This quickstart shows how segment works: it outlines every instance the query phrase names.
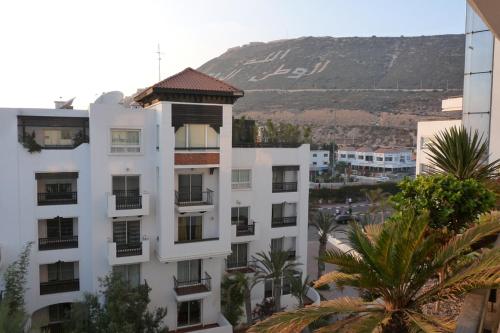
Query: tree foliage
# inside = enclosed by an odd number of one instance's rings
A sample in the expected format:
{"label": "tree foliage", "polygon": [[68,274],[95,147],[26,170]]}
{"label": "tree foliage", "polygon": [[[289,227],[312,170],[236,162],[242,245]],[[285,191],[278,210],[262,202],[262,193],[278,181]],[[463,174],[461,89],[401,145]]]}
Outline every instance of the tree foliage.
{"label": "tree foliage", "polygon": [[307,126],[302,126],[296,125],[289,123],[274,123],[269,119],[265,124],[262,129],[262,141],[266,143],[283,144],[293,144],[310,143],[311,139],[311,128]]}
{"label": "tree foliage", "polygon": [[[109,275],[100,279],[100,284],[101,290],[99,295],[93,294],[85,294],[83,301],[73,305],[71,313],[71,318],[67,324],[69,331],[76,333],[82,333],[86,332],[95,333],[105,333],[103,332],[116,333],[120,332],[127,333],[152,333],[163,332],[162,322],[167,312],[166,308],[157,308],[152,312],[147,309],[150,302],[149,293],[152,289],[145,283],[134,287],[124,280],[120,274],[112,273]],[[102,304],[98,301],[101,295],[105,301]]]}
{"label": "tree foliage", "polygon": [[323,262],[319,258],[322,257],[326,250],[329,235],[339,228],[335,220],[333,215],[329,212],[320,210],[313,216],[312,225],[317,231],[319,235],[318,242],[319,240],[318,254],[318,279],[324,272],[325,266]]}
{"label": "tree foliage", "polygon": [[230,275],[226,275],[223,279],[221,285],[221,305],[223,314],[228,321],[234,326],[238,324],[243,314],[243,306],[245,299],[245,294],[243,283],[242,285],[241,280],[237,279]]}
{"label": "tree foliage", "polygon": [[415,179],[406,179],[398,183],[401,191],[392,198],[397,210],[401,211],[413,208],[420,212],[427,210],[430,215],[430,226],[435,229],[445,228],[450,231],[458,232],[467,227],[476,219],[478,215],[487,212],[494,207],[495,201],[495,194],[489,190],[481,183],[473,179],[460,180],[450,175],[433,175],[429,176],[419,176]]}
{"label": "tree foliage", "polygon": [[[395,218],[366,231],[360,225],[352,224],[349,233],[349,240],[353,250],[345,253],[337,249],[328,250],[322,259],[326,262],[337,266],[339,270],[325,274],[314,286],[330,283],[340,288],[348,286],[380,295],[374,302],[352,297],[343,297],[321,302],[320,306],[309,306],[302,309],[277,314],[253,326],[249,332],[293,333],[298,332],[319,319],[333,315],[341,315],[340,319],[320,329],[321,332],[380,332],[384,333],[435,332],[454,332],[454,324],[450,319],[430,315],[423,310],[424,306],[445,300],[453,302],[459,297],[473,290],[488,288],[498,288],[500,284],[500,248],[484,250],[477,256],[471,258],[464,264],[455,264],[473,251],[471,247],[482,239],[500,231],[500,221],[496,220],[477,225],[449,239],[445,244],[431,231],[429,214],[425,212],[416,213],[411,206]],[[448,268],[442,281],[436,282],[435,277],[444,267]]]}
{"label": "tree foliage", "polygon": [[480,181],[484,181],[488,179],[496,178],[500,176],[500,158],[490,163],[487,162],[488,156],[488,141],[483,139],[482,134],[481,137],[476,129],[474,133],[470,133],[463,126],[457,127],[455,126],[438,133],[431,141],[428,145],[428,156],[431,163],[432,173],[445,174],[450,174],[460,180],[473,179]]}

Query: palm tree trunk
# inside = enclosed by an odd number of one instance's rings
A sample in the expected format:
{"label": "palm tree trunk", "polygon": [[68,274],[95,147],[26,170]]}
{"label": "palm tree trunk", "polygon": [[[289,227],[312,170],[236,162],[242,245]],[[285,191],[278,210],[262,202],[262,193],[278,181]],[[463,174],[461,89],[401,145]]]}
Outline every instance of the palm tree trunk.
{"label": "palm tree trunk", "polygon": [[245,305],[246,319],[247,317],[246,322],[248,326],[251,326],[253,321],[252,318],[251,298],[251,291],[247,289],[246,289],[244,293],[245,301]]}
{"label": "palm tree trunk", "polygon": [[281,311],[281,283],[280,279],[274,279],[273,284],[273,297],[275,305],[274,309],[276,313]]}
{"label": "palm tree trunk", "polygon": [[319,279],[324,273],[324,265],[325,265],[319,258],[321,258],[326,251],[326,240],[320,239],[319,243],[320,243],[318,252],[318,260],[317,258],[318,270],[317,279]]}

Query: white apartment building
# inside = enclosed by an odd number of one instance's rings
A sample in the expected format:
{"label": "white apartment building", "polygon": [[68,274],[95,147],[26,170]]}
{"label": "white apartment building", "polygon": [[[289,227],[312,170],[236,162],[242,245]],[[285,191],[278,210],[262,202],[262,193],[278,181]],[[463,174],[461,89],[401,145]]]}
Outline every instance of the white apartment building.
{"label": "white apartment building", "polygon": [[328,150],[311,150],[310,153],[310,170],[313,171],[324,171],[329,169],[330,165],[330,151]]}
{"label": "white apartment building", "polygon": [[341,161],[346,163],[351,166],[352,169],[364,172],[379,172],[383,173],[390,172],[413,172],[415,168],[415,162],[412,151],[408,149],[392,148],[379,148],[375,150],[368,147],[355,148],[353,147],[343,147],[338,149],[337,154],[337,161]]}
{"label": "white apartment building", "polygon": [[[26,297],[26,304],[32,332],[54,332],[62,320],[61,314],[86,292],[98,292],[98,279],[115,270],[135,285],[144,279],[152,289],[150,295],[152,307],[165,306],[169,310],[164,322],[172,332],[177,330],[212,333],[230,333],[233,329],[220,312],[221,280],[227,270],[241,270],[249,274],[254,273],[253,254],[272,248],[290,251],[290,260],[298,260],[305,271],[307,263],[309,144],[293,148],[240,148],[232,146],[232,105],[244,93],[230,85],[189,68],[152,86],[135,97],[137,107],[128,108],[120,104],[121,94],[111,93],[101,97],[86,110],[0,108],[0,136],[5,158],[0,159],[0,210],[4,216],[0,221],[0,274],[17,256],[25,243],[33,242]],[[260,283],[252,291],[253,306],[272,294],[269,283]],[[296,303],[288,288],[284,288],[282,302],[287,309],[294,309]],[[26,147],[39,147],[42,151],[30,153]],[[311,290],[310,299],[320,301],[317,293]]]}

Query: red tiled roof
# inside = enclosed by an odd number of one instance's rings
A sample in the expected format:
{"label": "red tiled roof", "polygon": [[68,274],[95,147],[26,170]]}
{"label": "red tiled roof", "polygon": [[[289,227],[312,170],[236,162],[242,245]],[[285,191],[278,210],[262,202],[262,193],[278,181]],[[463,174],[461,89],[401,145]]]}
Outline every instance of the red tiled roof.
{"label": "red tiled roof", "polygon": [[215,78],[189,67],[184,70],[161,81],[152,86],[152,88],[161,88],[171,90],[188,90],[193,91],[216,92],[243,94],[242,90]]}
{"label": "red tiled roof", "polygon": [[375,153],[399,153],[406,152],[410,151],[408,149],[398,148],[380,148],[376,150],[375,149]]}
{"label": "red tiled roof", "polygon": [[356,148],[352,147],[339,147],[338,150],[341,151],[356,151]]}
{"label": "red tiled roof", "polygon": [[367,147],[363,147],[359,148],[355,151],[360,152],[373,152],[373,150],[371,148]]}

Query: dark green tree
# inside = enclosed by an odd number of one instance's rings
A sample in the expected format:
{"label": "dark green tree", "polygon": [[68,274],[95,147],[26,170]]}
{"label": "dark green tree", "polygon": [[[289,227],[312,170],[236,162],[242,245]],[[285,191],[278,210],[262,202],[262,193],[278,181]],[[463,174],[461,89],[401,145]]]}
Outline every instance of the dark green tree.
{"label": "dark green tree", "polygon": [[392,197],[396,210],[400,212],[412,207],[421,212],[425,210],[429,211],[430,217],[430,227],[437,229],[444,229],[455,233],[461,231],[470,225],[480,214],[485,213],[492,209],[495,203],[495,194],[489,190],[481,183],[473,179],[460,180],[450,175],[433,175],[429,176],[419,176],[415,179],[406,179],[398,183],[401,191]]}
{"label": "dark green tree", "polygon": [[[68,330],[75,333],[85,332],[102,333],[106,332],[113,333],[123,332],[128,333],[155,333],[163,331],[162,322],[167,312],[166,308],[157,308],[151,312],[147,309],[150,302],[149,293],[151,289],[146,283],[133,287],[117,273],[112,273],[109,275],[100,279],[101,295],[86,294],[82,302],[74,304],[71,314],[71,318],[68,324]],[[104,301],[101,305],[99,301],[99,296],[102,296]]]}
{"label": "dark green tree", "polygon": [[238,325],[241,318],[243,314],[243,309],[242,307],[245,299],[243,287],[239,280],[237,280],[231,275],[226,275],[223,279],[221,285],[221,305],[223,314],[228,321],[234,326]]}

